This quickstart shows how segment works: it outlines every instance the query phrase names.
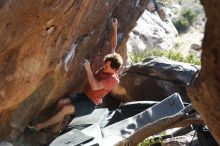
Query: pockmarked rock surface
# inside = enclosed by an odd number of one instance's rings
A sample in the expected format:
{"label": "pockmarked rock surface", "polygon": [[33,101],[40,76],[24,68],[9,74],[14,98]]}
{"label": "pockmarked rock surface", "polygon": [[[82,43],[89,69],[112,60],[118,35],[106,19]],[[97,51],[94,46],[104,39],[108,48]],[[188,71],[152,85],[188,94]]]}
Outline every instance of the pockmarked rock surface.
{"label": "pockmarked rock surface", "polygon": [[[110,52],[109,37],[111,33],[111,19],[116,17],[119,23],[118,34],[118,46],[116,52],[120,53],[126,60],[126,44],[129,33],[136,24],[136,22],[143,12],[147,4],[148,0],[136,0],[132,1],[120,0],[104,1],[72,0],[68,1],[56,0],[52,0],[48,1],[44,0],[39,1],[31,0],[27,1],[23,0],[16,1],[10,0],[4,0],[0,2],[0,90],[0,139],[12,141],[17,145],[29,145],[33,146],[41,144],[42,141],[49,142],[41,132],[36,135],[27,133],[26,128],[29,123],[45,120],[48,115],[42,114],[61,97],[70,91],[78,92],[81,91],[86,79],[82,63],[85,58],[89,59],[94,71],[102,65],[102,60],[103,56]],[[35,141],[32,139],[39,137]]]}
{"label": "pockmarked rock surface", "polygon": [[186,92],[186,87],[192,80],[199,70],[196,66],[187,63],[183,63],[175,61],[170,60],[166,58],[160,57],[156,57],[154,58],[146,58],[144,62],[129,67],[123,74],[120,79],[120,85],[113,90],[113,94],[117,96],[124,101],[139,100],[147,100],[160,101],[166,97],[176,92],[180,94],[183,100],[183,101],[190,102]]}

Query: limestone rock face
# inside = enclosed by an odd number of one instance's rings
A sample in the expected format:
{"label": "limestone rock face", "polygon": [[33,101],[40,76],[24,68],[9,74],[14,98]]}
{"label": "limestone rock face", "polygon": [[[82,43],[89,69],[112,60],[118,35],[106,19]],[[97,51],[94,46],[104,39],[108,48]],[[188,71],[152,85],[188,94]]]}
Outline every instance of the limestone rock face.
{"label": "limestone rock face", "polygon": [[[71,90],[76,91],[81,91],[85,81],[85,74],[82,63],[85,58],[89,59],[94,71],[102,65],[102,59],[104,55],[110,52],[109,39],[111,28],[111,18],[115,17],[119,20],[118,39],[118,46],[117,51],[126,59],[126,49],[125,45],[128,38],[128,34],[135,25],[137,20],[143,12],[147,4],[148,0],[136,0],[128,1],[124,0],[100,1],[94,0],[90,1],[86,0],[72,0],[68,1],[58,0],[39,0],[41,1],[31,0],[27,1],[23,0],[16,1],[10,0],[4,0],[0,2],[0,83],[0,139],[13,140],[16,144],[16,140],[20,142],[25,141],[25,137],[22,137],[27,125],[43,117],[38,114],[54,103],[61,97]],[[41,141],[38,140],[31,144],[33,146]]]}
{"label": "limestone rock face", "polygon": [[120,79],[120,83],[118,87],[113,90],[113,94],[120,96],[121,99],[125,101],[136,100],[147,100],[160,101],[172,94],[178,92],[181,96],[184,101],[189,102],[189,99],[186,93],[186,87],[190,82],[196,74],[198,72],[198,68],[190,64],[173,61],[166,58],[157,57],[159,58],[151,58],[147,59],[142,63],[137,64],[129,68],[125,71]]}

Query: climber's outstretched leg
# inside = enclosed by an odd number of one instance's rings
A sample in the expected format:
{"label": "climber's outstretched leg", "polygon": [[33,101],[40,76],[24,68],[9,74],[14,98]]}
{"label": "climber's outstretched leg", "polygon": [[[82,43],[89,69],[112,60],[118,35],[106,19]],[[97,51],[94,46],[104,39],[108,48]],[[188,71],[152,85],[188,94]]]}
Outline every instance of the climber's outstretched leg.
{"label": "climber's outstretched leg", "polygon": [[36,127],[37,132],[38,131],[42,129],[55,124],[62,121],[65,115],[73,114],[75,113],[75,109],[73,105],[69,104],[68,105],[64,105],[60,111],[58,112],[53,116],[47,120],[41,123],[36,124],[35,129]]}
{"label": "climber's outstretched leg", "polygon": [[62,98],[57,102],[56,107],[57,111],[61,110],[65,105],[67,105],[71,104],[71,99],[68,97],[64,98]]}

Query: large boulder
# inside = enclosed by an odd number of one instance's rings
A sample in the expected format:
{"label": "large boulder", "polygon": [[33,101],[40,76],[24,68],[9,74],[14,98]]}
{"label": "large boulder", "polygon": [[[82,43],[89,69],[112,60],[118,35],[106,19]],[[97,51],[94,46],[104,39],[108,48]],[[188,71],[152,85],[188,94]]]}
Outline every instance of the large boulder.
{"label": "large boulder", "polygon": [[178,33],[171,20],[168,16],[167,21],[162,21],[161,19],[156,12],[153,13],[146,10],[144,12],[137,22],[136,26],[129,35],[131,37],[129,37],[127,45],[128,51],[138,52],[142,51],[146,49],[158,48],[166,50],[173,48]]}
{"label": "large boulder", "polygon": [[141,63],[134,65],[130,67],[124,72],[120,79],[121,81],[118,87],[113,90],[113,94],[115,95],[124,101],[139,100],[149,100],[160,101],[166,97],[176,92],[178,92],[181,96],[184,101],[189,102],[189,99],[186,93],[186,87],[191,81],[197,73],[199,71],[197,67],[193,65],[170,60],[166,58],[157,57],[155,58],[151,58],[145,59],[145,61]]}
{"label": "large boulder", "polygon": [[[127,41],[129,33],[136,24],[136,22],[143,12],[147,4],[148,0],[140,0],[128,1],[124,0],[100,1],[93,1],[83,0],[77,1],[73,0],[69,1],[57,0],[40,0],[42,1],[31,0],[27,1],[23,0],[16,1],[10,0],[2,0],[0,4],[0,75],[0,139],[13,141],[17,145],[39,145],[43,140],[39,139],[43,135],[39,135],[24,134],[28,124],[41,120],[45,120],[47,117],[40,113],[46,113],[45,110],[67,93],[71,91],[81,91],[86,79],[82,64],[83,60],[86,58],[90,60],[94,71],[102,65],[102,59],[104,55],[110,52],[109,41],[111,26],[111,18],[115,17],[119,20],[118,39],[118,47],[116,51],[126,58],[125,45]],[[29,140],[35,138],[35,141],[30,142]]]}
{"label": "large boulder", "polygon": [[[123,23],[119,30],[121,33],[120,37],[122,41],[119,46],[120,50],[126,42],[127,34],[133,27],[137,19],[141,14],[147,1],[142,0],[122,1],[85,1],[87,0],[77,1],[46,0],[37,1],[31,0],[27,1],[21,0],[17,1],[7,0],[0,0],[0,45],[1,43],[0,55],[0,135],[1,139],[10,139],[12,128],[16,131],[19,127],[13,127],[9,124],[12,120],[12,112],[21,110],[18,107],[22,105],[26,111],[38,111],[36,112],[27,113],[28,118],[24,117],[22,112],[20,112],[20,119],[27,122],[32,121],[32,117],[37,117],[37,113],[71,89],[76,89],[81,83],[83,79],[82,71],[77,71],[80,69],[79,65],[85,56],[96,55],[100,48],[106,40],[105,36],[110,31],[106,31],[106,23],[109,17],[113,16],[119,18]],[[219,56],[220,58],[220,46],[219,39],[220,29],[219,25],[220,21],[220,0],[201,0],[206,12],[207,20],[204,39],[202,45],[202,65],[200,74],[193,84],[190,86],[189,91],[190,98],[194,106],[210,129],[218,144],[220,144],[220,133],[219,129],[220,123],[220,97],[219,93],[220,75],[219,71],[220,65]],[[71,62],[67,73],[64,69],[64,63],[57,63],[64,58],[66,52],[71,48],[75,48],[74,45],[75,40],[78,45],[75,56]],[[55,83],[47,88],[40,88],[40,86],[45,86],[49,83]],[[69,59],[67,59],[65,67],[67,70]],[[22,130],[26,125],[20,125]],[[31,104],[38,104],[32,108]],[[83,55],[86,51],[89,54]],[[57,70],[53,69],[57,66]],[[32,99],[29,101],[24,99]],[[26,100],[25,104],[21,104]],[[101,52],[106,49],[105,47]],[[86,37],[88,35],[92,37]]]}

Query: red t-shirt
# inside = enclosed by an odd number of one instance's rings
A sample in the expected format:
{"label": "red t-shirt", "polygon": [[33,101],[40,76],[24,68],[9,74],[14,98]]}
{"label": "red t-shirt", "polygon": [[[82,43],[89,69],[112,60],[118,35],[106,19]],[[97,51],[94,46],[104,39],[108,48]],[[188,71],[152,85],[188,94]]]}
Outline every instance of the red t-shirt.
{"label": "red t-shirt", "polygon": [[96,80],[102,83],[104,87],[103,89],[96,90],[92,90],[92,89],[89,83],[88,82],[85,88],[84,92],[88,97],[89,98],[97,105],[101,103],[102,103],[102,98],[108,93],[119,83],[119,79],[117,75],[118,74],[114,74],[104,73],[102,69],[102,68],[96,72],[94,76]]}

